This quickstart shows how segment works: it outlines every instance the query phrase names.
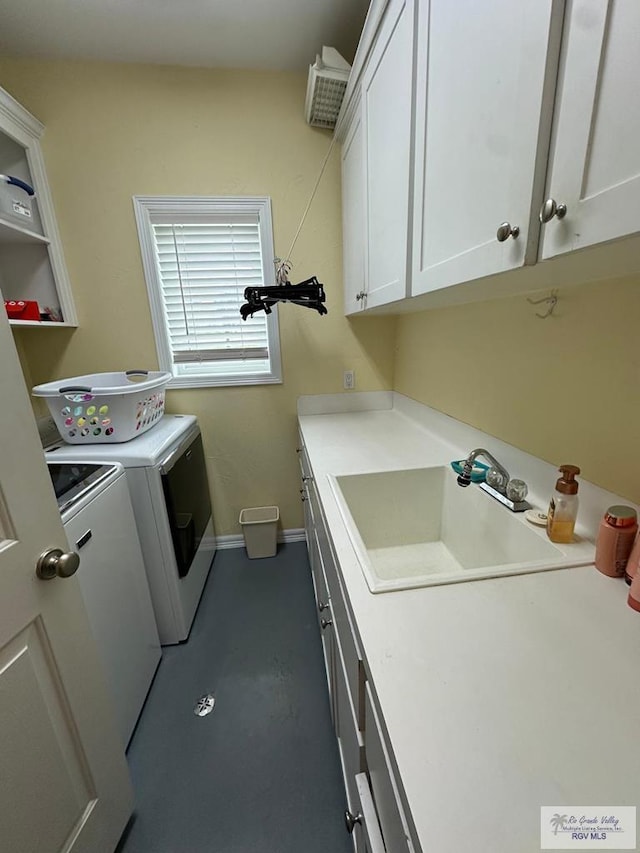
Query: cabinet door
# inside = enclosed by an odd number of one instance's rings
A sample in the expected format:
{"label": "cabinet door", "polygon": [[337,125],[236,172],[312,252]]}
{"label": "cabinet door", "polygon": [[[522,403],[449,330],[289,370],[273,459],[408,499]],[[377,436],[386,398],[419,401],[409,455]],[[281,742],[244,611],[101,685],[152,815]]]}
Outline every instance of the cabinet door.
{"label": "cabinet door", "polygon": [[362,134],[361,106],[359,102],[355,107],[352,120],[342,150],[342,194],[344,309],[346,315],[355,313],[364,307],[365,278],[364,274],[365,260],[364,174]]}
{"label": "cabinet door", "polygon": [[358,798],[356,784],[356,775],[364,769],[363,740],[358,728],[354,710],[347,684],[347,679],[342,651],[338,637],[334,635],[335,651],[335,690],[337,718],[337,730],[339,749],[345,783],[348,808],[353,815],[357,814],[358,808]]}
{"label": "cabinet door", "polygon": [[377,40],[363,78],[362,93],[365,165],[366,231],[365,277],[367,283],[365,308],[371,308],[404,298],[407,294],[407,260],[411,108],[414,0],[391,0],[387,8]]}
{"label": "cabinet door", "polygon": [[635,0],[576,0],[568,3],[561,66],[561,78],[554,121],[554,145],[547,186],[548,197],[568,208],[562,220],[555,216],[544,226],[541,257],[545,258],[640,231],[640,100],[638,96],[638,80],[640,76],[640,4]]}
{"label": "cabinet door", "polygon": [[[426,0],[419,4],[416,92],[416,126],[412,258],[412,295],[420,294],[535,262],[539,232],[537,216],[543,192],[562,17],[562,3],[550,0],[514,4],[509,0],[490,0],[481,4],[474,0]],[[520,231],[499,243],[496,232],[503,222]]]}
{"label": "cabinet door", "polygon": [[364,849],[368,853],[385,853],[385,849],[377,819],[369,785],[366,773],[356,774],[355,781],[358,795],[359,813],[359,824],[356,828],[356,833],[361,833],[363,837]]}
{"label": "cabinet door", "polygon": [[396,853],[410,853],[413,849],[406,821],[400,801],[400,797],[391,768],[384,735],[381,727],[368,684],[367,683],[365,700],[366,712],[365,735],[365,748],[371,788],[386,850]]}

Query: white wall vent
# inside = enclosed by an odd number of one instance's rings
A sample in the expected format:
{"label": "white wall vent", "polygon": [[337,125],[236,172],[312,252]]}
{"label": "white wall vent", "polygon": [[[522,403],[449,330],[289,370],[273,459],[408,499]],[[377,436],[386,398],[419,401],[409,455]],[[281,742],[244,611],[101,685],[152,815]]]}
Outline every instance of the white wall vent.
{"label": "white wall vent", "polygon": [[334,48],[323,46],[321,56],[317,54],[315,63],[310,66],[308,80],[305,108],[306,121],[311,125],[327,128],[334,128],[338,117],[346,89],[351,67]]}

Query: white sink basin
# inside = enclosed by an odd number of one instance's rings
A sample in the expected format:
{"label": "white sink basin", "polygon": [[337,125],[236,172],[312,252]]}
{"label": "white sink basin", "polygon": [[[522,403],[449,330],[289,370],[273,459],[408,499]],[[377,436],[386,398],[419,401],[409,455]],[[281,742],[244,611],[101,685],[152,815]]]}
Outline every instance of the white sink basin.
{"label": "white sink basin", "polygon": [[364,575],[372,593],[582,565],[593,562],[594,549],[591,543],[578,539],[570,545],[556,545],[548,540],[544,529],[534,528],[519,514],[512,513],[474,485],[464,488],[457,485],[456,476],[448,466],[339,476],[329,475],[329,480]]}

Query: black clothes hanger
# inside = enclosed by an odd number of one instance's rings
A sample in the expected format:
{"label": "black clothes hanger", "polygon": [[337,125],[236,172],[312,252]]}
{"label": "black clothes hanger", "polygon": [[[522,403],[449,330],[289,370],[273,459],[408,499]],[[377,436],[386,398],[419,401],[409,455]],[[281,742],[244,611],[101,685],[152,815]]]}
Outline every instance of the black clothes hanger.
{"label": "black clothes hanger", "polygon": [[314,276],[295,285],[287,281],[273,286],[253,287],[247,287],[244,292],[246,303],[240,307],[241,317],[245,320],[256,312],[263,310],[270,315],[272,306],[278,302],[289,302],[316,310],[321,315],[329,313],[323,303],[326,301],[323,285]]}

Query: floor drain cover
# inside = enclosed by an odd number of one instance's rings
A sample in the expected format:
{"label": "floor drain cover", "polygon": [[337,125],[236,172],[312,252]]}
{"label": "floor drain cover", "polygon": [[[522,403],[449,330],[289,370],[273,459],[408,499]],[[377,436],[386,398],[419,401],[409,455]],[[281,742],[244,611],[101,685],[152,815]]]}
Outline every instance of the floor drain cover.
{"label": "floor drain cover", "polygon": [[194,707],[194,714],[198,716],[206,716],[213,710],[215,703],[215,697],[211,694],[205,694],[198,699]]}

